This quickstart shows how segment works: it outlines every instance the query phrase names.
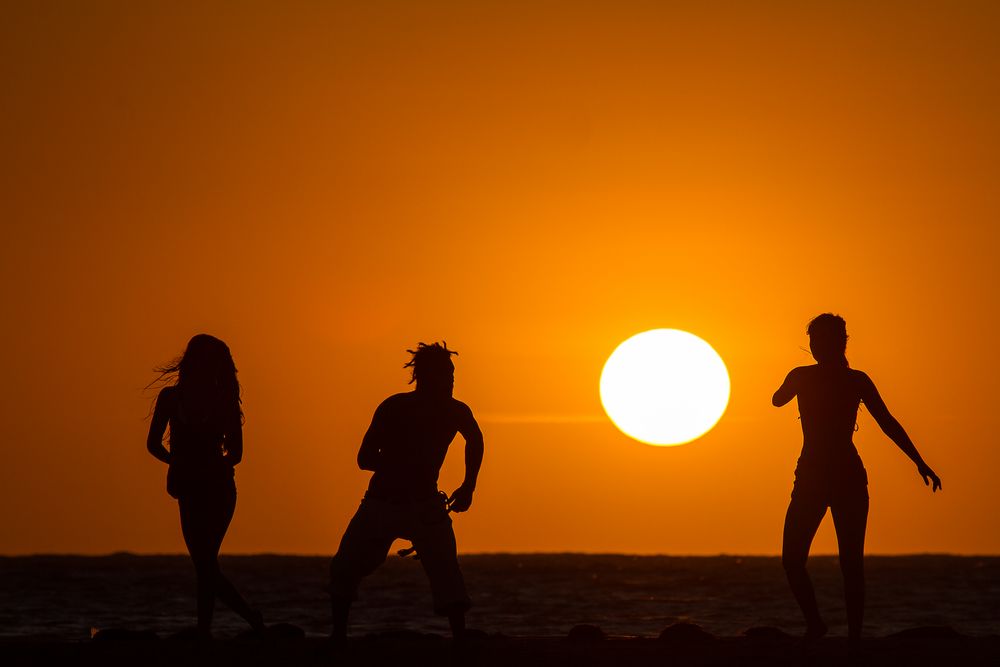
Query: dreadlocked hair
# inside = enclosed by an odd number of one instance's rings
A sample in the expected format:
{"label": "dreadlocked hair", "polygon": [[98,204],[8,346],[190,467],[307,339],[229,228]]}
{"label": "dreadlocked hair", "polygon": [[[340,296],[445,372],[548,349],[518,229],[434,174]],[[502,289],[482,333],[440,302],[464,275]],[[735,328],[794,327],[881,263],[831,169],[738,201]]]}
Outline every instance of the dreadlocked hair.
{"label": "dreadlocked hair", "polygon": [[445,341],[429,344],[419,342],[416,350],[408,349],[407,352],[413,356],[408,363],[404,364],[404,368],[412,368],[410,384],[424,376],[449,367],[451,355],[458,355],[457,351],[449,350]]}

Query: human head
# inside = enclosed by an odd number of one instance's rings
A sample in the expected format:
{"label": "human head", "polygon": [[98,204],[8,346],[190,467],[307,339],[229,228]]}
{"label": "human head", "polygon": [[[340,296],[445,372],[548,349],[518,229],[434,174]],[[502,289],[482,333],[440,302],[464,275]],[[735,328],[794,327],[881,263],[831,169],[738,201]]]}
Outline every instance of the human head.
{"label": "human head", "polygon": [[160,375],[150,385],[161,383],[168,385],[172,384],[182,389],[189,388],[196,394],[208,399],[212,405],[211,410],[221,418],[226,418],[234,410],[239,411],[242,419],[240,388],[236,375],[237,371],[228,346],[219,339],[207,334],[198,334],[190,339],[182,356],[170,363],[155,369]]}
{"label": "human head", "polygon": [[824,313],[812,319],[807,328],[807,333],[810,338],[810,349],[817,362],[821,364],[831,364],[847,366],[846,347],[848,338],[845,320],[838,315],[830,313]]}
{"label": "human head", "polygon": [[187,383],[211,383],[221,387],[236,382],[236,368],[229,348],[224,342],[213,336],[206,334],[197,334],[190,339],[183,355],[177,363],[178,379],[178,384],[182,386]]}
{"label": "human head", "polygon": [[459,353],[448,349],[446,343],[434,343],[430,345],[420,342],[415,350],[407,350],[413,357],[403,368],[412,368],[410,383],[416,382],[418,390],[450,395],[452,394],[454,383],[454,365],[450,357]]}

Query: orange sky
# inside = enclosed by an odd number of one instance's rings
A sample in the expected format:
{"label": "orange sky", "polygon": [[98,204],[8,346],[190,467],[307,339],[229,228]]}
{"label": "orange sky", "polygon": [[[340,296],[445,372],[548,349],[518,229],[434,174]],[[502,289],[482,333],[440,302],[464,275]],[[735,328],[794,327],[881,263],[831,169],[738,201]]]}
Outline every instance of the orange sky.
{"label": "orange sky", "polygon": [[[237,471],[240,501],[224,550],[332,554],[368,480],[353,460],[374,408],[387,394],[406,390],[405,347],[442,338],[459,351],[456,392],[480,417],[488,449],[473,510],[455,520],[461,551],[601,551],[693,554],[776,553],[801,436],[794,406],[774,410],[770,396],[791,366],[807,363],[805,324],[828,309],[848,319],[851,364],[868,372],[945,486],[932,497],[910,464],[864,413],[856,440],[872,481],[868,552],[1000,553],[996,387],[998,216],[1000,212],[1000,11],[995,3],[833,3],[808,9],[798,3],[504,2],[253,4],[81,3],[5,6],[0,24],[3,170],[0,186],[3,387],[0,402],[0,552],[183,552],[175,505],[164,492],[165,468],[144,451],[152,367],[176,356],[193,333],[210,332],[231,344],[244,388],[246,458]],[[655,326],[686,329],[710,341],[728,364],[732,381],[730,409],[710,434],[684,447],[658,449],[631,441],[602,417],[597,384],[603,362],[621,339]],[[448,491],[461,479],[460,439],[441,477]],[[817,553],[836,549],[829,520],[816,540]]]}

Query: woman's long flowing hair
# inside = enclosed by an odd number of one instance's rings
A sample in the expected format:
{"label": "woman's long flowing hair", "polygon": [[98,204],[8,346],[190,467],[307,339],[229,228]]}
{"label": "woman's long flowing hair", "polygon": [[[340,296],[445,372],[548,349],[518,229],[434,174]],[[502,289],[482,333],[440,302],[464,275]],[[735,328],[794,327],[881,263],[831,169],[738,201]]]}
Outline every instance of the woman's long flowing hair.
{"label": "woman's long flowing hair", "polygon": [[182,356],[163,366],[153,369],[160,374],[150,385],[175,385],[180,391],[185,406],[197,413],[197,417],[219,424],[227,423],[236,412],[243,421],[241,405],[240,387],[237,377],[237,370],[229,348],[222,340],[207,334],[198,334],[191,338]]}

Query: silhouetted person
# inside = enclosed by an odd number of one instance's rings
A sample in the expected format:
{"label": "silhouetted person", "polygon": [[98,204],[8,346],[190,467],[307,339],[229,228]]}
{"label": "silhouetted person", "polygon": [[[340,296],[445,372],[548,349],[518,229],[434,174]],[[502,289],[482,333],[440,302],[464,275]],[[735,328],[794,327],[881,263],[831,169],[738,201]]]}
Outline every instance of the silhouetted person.
{"label": "silhouetted person", "polygon": [[[264,631],[261,613],[251,608],[219,570],[218,557],[221,544],[234,513],[236,501],[234,466],[241,461],[243,449],[240,389],[236,376],[237,371],[229,349],[223,341],[206,334],[193,336],[180,360],[159,369],[162,379],[176,378],[176,384],[164,387],[158,394],[147,440],[147,448],[153,456],[169,465],[167,480],[167,492],[178,500],[182,533],[196,570],[198,634],[209,637],[216,596],[233,609],[256,630]],[[163,446],[163,436],[169,424],[169,450]]]}
{"label": "silhouetted person", "polygon": [[856,645],[861,636],[865,593],[863,554],[869,501],[866,472],[853,442],[859,404],[863,402],[882,430],[915,464],[926,485],[932,483],[933,492],[942,487],[940,479],[923,460],[901,425],[890,413],[871,379],[865,373],[850,368],[845,355],[847,339],[845,320],[836,315],[825,313],[814,318],[807,327],[811,351],[818,364],[793,369],[773,396],[773,406],[781,407],[797,396],[804,439],[802,451],[797,464],[793,489],[784,524],[782,559],[790,586],[807,622],[806,638],[820,638],[828,629],[820,616],[811,582],[805,567],[811,542],[829,506],[832,513],[838,541],[840,566],[843,574],[849,636],[852,645]]}
{"label": "silhouetted person", "polygon": [[[448,617],[454,638],[463,638],[466,612],[470,605],[457,558],[456,541],[448,511],[465,512],[471,505],[484,450],[483,436],[470,408],[452,397],[454,378],[453,353],[445,345],[420,343],[405,367],[412,368],[411,382],[417,382],[415,391],[393,395],[380,404],[363,439],[357,458],[359,468],[373,472],[366,494],[348,526],[330,566],[333,627],[332,638],[338,642],[346,637],[348,614],[361,580],[383,563],[395,538],[411,539],[430,582],[435,613]],[[462,485],[448,498],[437,489],[438,474],[455,433],[461,433],[465,441],[465,476]]]}

